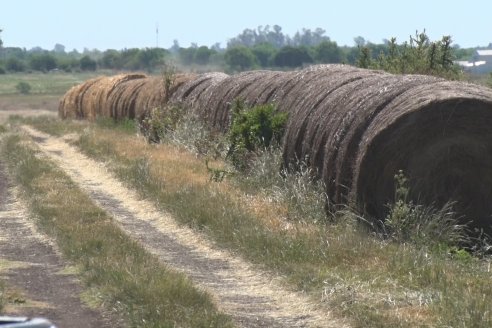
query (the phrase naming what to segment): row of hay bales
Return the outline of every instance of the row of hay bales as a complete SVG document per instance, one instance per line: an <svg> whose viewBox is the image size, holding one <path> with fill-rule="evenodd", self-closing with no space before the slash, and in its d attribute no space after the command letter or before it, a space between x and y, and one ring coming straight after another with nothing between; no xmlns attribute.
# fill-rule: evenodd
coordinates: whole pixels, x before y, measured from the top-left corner
<svg viewBox="0 0 492 328"><path fill-rule="evenodd" d="M133 119L144 117L148 110L160 106L168 99L169 95L166 95L166 89L162 78L143 74L122 74L109 77L105 76L94 78L73 87L64 95L60 101L58 112L61 118L70 118L94 120L97 117L108 117L116 119L127 118ZM168 90L173 93L181 84L195 77L195 75L185 74L176 74L173 85Z"/></svg>
<svg viewBox="0 0 492 328"><path fill-rule="evenodd" d="M355 203L375 217L382 218L386 212L386 206L394 197L394 175L402 169L409 178L412 197L422 202L439 206L450 200L457 201L456 209L477 226L491 231L492 217L492 89L471 84L448 81L434 77L414 75L393 75L379 71L365 70L343 65L319 65L293 72L253 71L232 75L213 73L197 75L182 75L170 94L162 96L163 88L156 79L137 75L113 77L111 82L103 82L106 78L93 79L69 91L62 100L59 113L63 117L93 118L98 115L113 117L141 117L147 109L166 99L171 102L184 104L202 118L211 128L224 132L228 129L231 119L231 105L235 99L242 98L250 105L275 103L278 110L289 113L289 120L283 142L283 155L286 166L304 158L325 183L330 200L336 204ZM105 94L95 90L107 83L110 89ZM92 105L86 105L85 97L98 98Z"/></svg>

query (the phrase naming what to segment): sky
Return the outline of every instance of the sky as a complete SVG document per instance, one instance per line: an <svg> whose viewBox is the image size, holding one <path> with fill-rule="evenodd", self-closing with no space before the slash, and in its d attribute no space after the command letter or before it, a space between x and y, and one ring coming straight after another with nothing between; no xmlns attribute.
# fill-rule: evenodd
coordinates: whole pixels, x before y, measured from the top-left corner
<svg viewBox="0 0 492 328"><path fill-rule="evenodd" d="M210 46L218 42L225 48L228 39L235 37L245 29L268 25L280 25L283 33L292 36L303 28L322 28L331 39L341 45L354 45L354 37L361 36L372 43L381 43L383 39L394 37L400 42L408 40L410 35L425 29L431 40L438 40L444 35L451 35L454 42L462 47L486 46L492 42L492 0L463 1L449 0L414 0L410 1L382 0L324 0L303 0L299 1L259 0L234 1L218 0L117 0L2 0L0 4L0 27L3 31L0 35L5 47L19 47L29 49L38 46L51 51L56 43L64 45L67 51L89 49L114 49L155 47L170 48L173 44L173 40L177 39L183 48L194 44Z"/></svg>

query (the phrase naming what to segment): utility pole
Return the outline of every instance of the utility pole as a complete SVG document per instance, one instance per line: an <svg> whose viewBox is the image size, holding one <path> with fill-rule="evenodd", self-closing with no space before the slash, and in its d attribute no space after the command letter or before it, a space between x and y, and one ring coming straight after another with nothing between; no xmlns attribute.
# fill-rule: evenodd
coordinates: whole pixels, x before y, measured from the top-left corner
<svg viewBox="0 0 492 328"><path fill-rule="evenodd" d="M158 45L158 36L159 32L158 23L156 23L156 48L160 47Z"/></svg>

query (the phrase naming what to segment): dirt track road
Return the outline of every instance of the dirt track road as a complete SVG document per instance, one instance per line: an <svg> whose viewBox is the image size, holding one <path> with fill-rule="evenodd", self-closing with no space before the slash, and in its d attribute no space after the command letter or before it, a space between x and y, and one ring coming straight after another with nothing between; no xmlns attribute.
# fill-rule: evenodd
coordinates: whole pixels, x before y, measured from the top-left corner
<svg viewBox="0 0 492 328"><path fill-rule="evenodd" d="M5 176L4 168L0 164L0 274L7 284L6 297L9 301L2 314L19 316L40 317L48 318L60 328L66 327L75 328L98 327L121 327L117 323L95 310L90 309L80 301L80 296L82 289L80 284L67 268L53 245L33 226L32 221L28 220L24 204L20 201L16 190L8 186L8 180Z"/></svg>
<svg viewBox="0 0 492 328"><path fill-rule="evenodd" d="M124 230L169 266L186 273L196 284L209 291L215 298L220 308L232 316L238 326L247 327L345 327L344 323L336 320L326 311L322 311L305 296L299 293L287 291L281 287L276 278L264 272L259 272L243 261L227 252L219 250L201 236L189 229L178 226L170 216L157 210L150 202L140 199L135 192L126 188L109 174L103 165L86 157L68 144L65 140L47 135L27 126L21 127L32 139L46 156L53 160L101 207L113 216Z"/></svg>

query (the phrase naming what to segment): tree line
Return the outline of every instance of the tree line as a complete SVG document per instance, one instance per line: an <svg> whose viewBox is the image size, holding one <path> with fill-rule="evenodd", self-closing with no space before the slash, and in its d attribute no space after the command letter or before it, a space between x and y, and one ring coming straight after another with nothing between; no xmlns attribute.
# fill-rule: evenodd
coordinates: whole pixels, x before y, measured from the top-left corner
<svg viewBox="0 0 492 328"><path fill-rule="evenodd" d="M395 67L404 65L407 57L417 58L425 50L426 55L434 49L435 60L430 65L438 65L438 57L444 55L446 64L456 59L469 59L473 54L474 48L463 49L456 45L452 45L450 38L433 43L425 33L417 33L408 40L398 44L394 38L375 44L367 41L362 37L355 37L353 46L340 46L326 35L326 31L320 28L314 30L304 29L292 36L284 34L281 27L277 25L271 27L267 25L252 29L247 29L229 40L225 48L221 48L219 43L209 47L192 44L188 47L181 47L176 39L170 49L156 48L135 48L119 50L110 49L105 51L85 49L82 53L75 50L67 52L62 44L56 44L52 50L45 50L38 47L29 50L12 47L3 47L0 38L0 73L34 71L48 72L53 70L72 71L94 71L98 69L158 71L163 63L171 60L187 68L204 71L210 69L234 72L255 69L290 69L316 63L344 63L364 67L377 68L398 71ZM400 69L400 72L418 72L422 73L420 69ZM416 60L409 66L423 64ZM419 50L414 53L412 49Z"/></svg>

